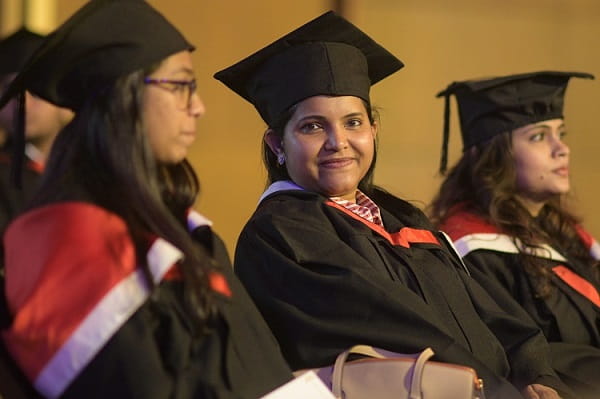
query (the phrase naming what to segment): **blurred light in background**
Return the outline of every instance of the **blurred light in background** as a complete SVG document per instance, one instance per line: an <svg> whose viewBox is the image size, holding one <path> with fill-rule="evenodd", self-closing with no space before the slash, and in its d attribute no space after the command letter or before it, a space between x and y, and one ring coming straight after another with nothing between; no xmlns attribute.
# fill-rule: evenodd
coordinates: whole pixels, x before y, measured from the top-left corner
<svg viewBox="0 0 600 399"><path fill-rule="evenodd" d="M5 36L15 31L24 25L29 29L40 34L46 34L52 31L56 27L57 21L57 0L0 0L0 37Z"/></svg>

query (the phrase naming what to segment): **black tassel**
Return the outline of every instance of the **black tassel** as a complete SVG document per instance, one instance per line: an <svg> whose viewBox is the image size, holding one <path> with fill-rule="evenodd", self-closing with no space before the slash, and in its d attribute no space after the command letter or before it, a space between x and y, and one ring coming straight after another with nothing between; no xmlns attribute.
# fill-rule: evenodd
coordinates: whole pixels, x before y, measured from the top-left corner
<svg viewBox="0 0 600 399"><path fill-rule="evenodd" d="M10 174L11 181L16 189L22 189L22 172L24 160L25 144L25 108L26 94L24 90L22 90L16 95L17 106L15 112L15 130L12 138L13 140L12 154Z"/></svg>
<svg viewBox="0 0 600 399"><path fill-rule="evenodd" d="M443 140L442 144L440 166L439 171L441 175L445 174L447 168L448 146L449 141L450 105L450 94L446 93L444 96L445 103L444 106L444 113Z"/></svg>

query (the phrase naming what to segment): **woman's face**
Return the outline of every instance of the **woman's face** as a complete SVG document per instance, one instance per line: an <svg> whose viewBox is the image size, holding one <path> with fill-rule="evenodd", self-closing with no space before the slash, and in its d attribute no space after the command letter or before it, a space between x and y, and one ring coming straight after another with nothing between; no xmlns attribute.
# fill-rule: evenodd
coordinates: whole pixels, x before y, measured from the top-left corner
<svg viewBox="0 0 600 399"><path fill-rule="evenodd" d="M58 107L38 97L26 92L25 103L26 111L25 136L28 142L34 145L45 154L49 153L51 145L59 131L73 118L73 112L65 108Z"/></svg>
<svg viewBox="0 0 600 399"><path fill-rule="evenodd" d="M303 188L323 194L329 197L340 197L355 202L355 194L359 183L366 174L373 160L377 124L371 124L363 101L359 97L347 96L332 97L326 96L315 96L298 103L294 113L284 130L283 141L268 130L265 140L275 154L282 152L285 156L285 166L292 180Z"/></svg>
<svg viewBox="0 0 600 399"><path fill-rule="evenodd" d="M525 126L513 131L512 136L512 147L516 170L518 196L529 204L542 204L554 196L567 193L570 187L569 176L569 148L563 140L566 132L564 123L562 119L553 119Z"/></svg>
<svg viewBox="0 0 600 399"><path fill-rule="evenodd" d="M186 156L189 148L196 138L196 119L205 113L205 107L197 93L191 90L189 83L194 81L194 76L190 52L182 51L165 59L160 65L146 80L146 89L143 95L142 123L153 153L159 162L167 164L174 164L182 161Z"/></svg>

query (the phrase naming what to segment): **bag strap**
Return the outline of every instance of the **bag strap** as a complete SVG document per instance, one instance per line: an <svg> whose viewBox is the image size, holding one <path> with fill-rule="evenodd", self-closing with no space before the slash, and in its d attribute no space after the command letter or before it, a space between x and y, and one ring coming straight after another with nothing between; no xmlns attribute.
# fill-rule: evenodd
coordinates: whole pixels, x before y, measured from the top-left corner
<svg viewBox="0 0 600 399"><path fill-rule="evenodd" d="M336 399L343 399L342 387L343 369L347 359L350 354L358 354L380 359L393 358L409 358L416 359L413 368L410 391L410 399L421 399L421 385L423 369L427 361L434 355L434 351L429 347L420 353L414 354L403 354L389 351L365 345L356 345L339 354L336 359L333 370L332 377L332 392Z"/></svg>
<svg viewBox="0 0 600 399"><path fill-rule="evenodd" d="M409 396L409 399L421 399L422 389L421 390L422 382L423 372L425 364L434 354L433 350L429 347L422 351L416 360L414 365Z"/></svg>

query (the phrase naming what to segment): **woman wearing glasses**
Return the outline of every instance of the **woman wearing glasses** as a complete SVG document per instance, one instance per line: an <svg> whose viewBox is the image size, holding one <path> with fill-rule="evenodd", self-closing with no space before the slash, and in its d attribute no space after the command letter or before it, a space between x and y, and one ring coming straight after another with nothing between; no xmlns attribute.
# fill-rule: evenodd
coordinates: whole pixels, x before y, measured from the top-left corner
<svg viewBox="0 0 600 399"><path fill-rule="evenodd" d="M89 2L46 40L0 102L5 103L11 94L27 89L53 103L75 110L75 118L60 134L53 149L42 185L29 210L11 224L5 236L6 296L12 321L3 334L3 341L20 368L42 396L53 398L258 398L292 377L269 331L238 281L231 275L229 259L219 238L212 233L209 220L190 210L198 192L198 180L184 156L195 139L196 121L204 112L204 106L196 91L189 44L169 22L142 0L100 0ZM111 30L102 29L110 22Z"/></svg>

